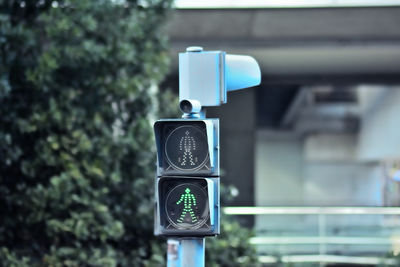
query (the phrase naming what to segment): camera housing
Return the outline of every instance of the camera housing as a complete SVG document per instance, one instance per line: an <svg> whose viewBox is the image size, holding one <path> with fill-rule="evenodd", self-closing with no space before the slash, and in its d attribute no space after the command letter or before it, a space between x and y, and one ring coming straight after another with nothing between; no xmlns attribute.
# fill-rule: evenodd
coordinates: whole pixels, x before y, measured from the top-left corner
<svg viewBox="0 0 400 267"><path fill-rule="evenodd" d="M186 114L194 113L198 113L200 112L202 107L200 102L196 100L186 99L184 99L180 101L180 105L179 105L182 112Z"/></svg>

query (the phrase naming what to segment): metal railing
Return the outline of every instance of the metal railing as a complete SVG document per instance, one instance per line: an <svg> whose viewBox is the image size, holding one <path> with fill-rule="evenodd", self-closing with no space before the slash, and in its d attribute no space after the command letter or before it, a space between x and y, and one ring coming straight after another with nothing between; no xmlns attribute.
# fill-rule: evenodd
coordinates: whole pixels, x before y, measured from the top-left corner
<svg viewBox="0 0 400 267"><path fill-rule="evenodd" d="M260 261L265 263L284 262L313 262L322 265L326 263L343 263L367 265L375 265L382 263L389 265L397 264L393 259L388 259L384 256L389 252L400 253L400 208L396 207L224 207L223 212L228 215L255 215L255 237L251 238L250 243L256 246Z"/></svg>

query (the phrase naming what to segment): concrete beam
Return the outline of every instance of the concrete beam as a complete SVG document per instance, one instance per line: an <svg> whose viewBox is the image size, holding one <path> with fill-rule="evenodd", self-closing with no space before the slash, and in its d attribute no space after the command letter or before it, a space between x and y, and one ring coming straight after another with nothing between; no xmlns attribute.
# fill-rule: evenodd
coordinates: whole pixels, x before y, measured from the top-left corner
<svg viewBox="0 0 400 267"><path fill-rule="evenodd" d="M232 42L238 45L242 43L263 46L267 43L273 44L279 42L289 42L342 41L357 41L400 40L400 7L376 7L372 8L329 8L299 9L249 9L231 10L227 9L205 10L175 10L169 25L169 34L173 42L197 41Z"/></svg>
<svg viewBox="0 0 400 267"><path fill-rule="evenodd" d="M331 82L335 80L354 81L366 79L376 83L389 82L400 83L400 7L376 7L372 8L345 8L283 9L252 9L232 10L228 9L214 10L175 10L168 28L172 46L171 53L172 63L172 72L177 74L177 53L185 50L188 45L199 45L208 50L224 50L230 53L253 55L259 62L266 82L284 83L288 79L295 82L302 79L305 83L317 80Z"/></svg>

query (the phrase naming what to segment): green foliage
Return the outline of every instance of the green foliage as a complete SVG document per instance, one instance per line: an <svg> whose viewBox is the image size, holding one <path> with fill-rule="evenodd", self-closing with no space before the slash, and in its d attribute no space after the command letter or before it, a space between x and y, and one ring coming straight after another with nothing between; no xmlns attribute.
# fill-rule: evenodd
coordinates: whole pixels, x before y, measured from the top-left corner
<svg viewBox="0 0 400 267"><path fill-rule="evenodd" d="M175 93L169 88L168 89L160 90L158 94L157 95L159 108L158 109L158 116L161 118L179 118L183 115L179 108L179 99Z"/></svg>
<svg viewBox="0 0 400 267"><path fill-rule="evenodd" d="M153 236L153 193L155 152L151 121L161 113L166 117L176 112L169 104L177 99L169 92L160 96L154 88L161 81L168 68L167 43L162 28L170 6L170 0L108 0L12 1L0 0L0 234L0 261L3 266L165 266L165 240ZM253 262L255 253L246 242L251 233L233 223L223 222L221 238L207 240L207 260L222 266L233 266Z"/></svg>
<svg viewBox="0 0 400 267"><path fill-rule="evenodd" d="M121 1L95 1L71 0L67 1L0 1L0 16L0 206L0 262L7 266L120 266L155 265L158 259L152 253L159 251L157 239L153 236L152 213L153 163L155 161L151 126L148 119L152 112L156 90L150 90L163 78L168 66L166 41L161 26L165 20L170 1Z"/></svg>
<svg viewBox="0 0 400 267"><path fill-rule="evenodd" d="M216 238L210 238L206 239L206 266L220 266L224 267L247 266L252 267L261 266L258 260L257 254L254 246L249 243L249 239L253 236L253 232L237 223L234 217L221 214L221 234ZM237 189L231 185L227 185L222 183L220 191L221 197L221 202L227 206L237 195ZM224 181L222 176L221 182Z"/></svg>
<svg viewBox="0 0 400 267"><path fill-rule="evenodd" d="M388 253L383 257L382 258L380 264L378 265L376 265L380 267L389 266L400 266L400 254L393 251L392 251Z"/></svg>
<svg viewBox="0 0 400 267"><path fill-rule="evenodd" d="M255 248L249 243L249 239L253 234L247 229L241 226L230 217L222 216L221 221L221 235L216 238L208 238L206 241L206 266L223 266L227 267L244 266L260 266L257 259Z"/></svg>

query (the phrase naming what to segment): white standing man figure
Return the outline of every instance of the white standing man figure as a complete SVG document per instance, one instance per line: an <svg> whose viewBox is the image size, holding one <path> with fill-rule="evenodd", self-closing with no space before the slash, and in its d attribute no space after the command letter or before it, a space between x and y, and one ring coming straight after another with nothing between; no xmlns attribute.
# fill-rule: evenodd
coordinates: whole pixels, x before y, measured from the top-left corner
<svg viewBox="0 0 400 267"><path fill-rule="evenodd" d="M188 160L188 164L193 165L191 166L195 165L195 163L193 159L193 156L192 151L196 150L196 143L193 137L188 135L191 133L187 130L185 133L185 136L181 137L181 139L179 145L180 151L183 151L183 156L181 164L181 166L186 166Z"/></svg>

